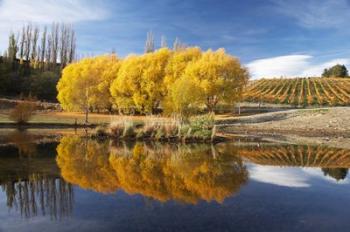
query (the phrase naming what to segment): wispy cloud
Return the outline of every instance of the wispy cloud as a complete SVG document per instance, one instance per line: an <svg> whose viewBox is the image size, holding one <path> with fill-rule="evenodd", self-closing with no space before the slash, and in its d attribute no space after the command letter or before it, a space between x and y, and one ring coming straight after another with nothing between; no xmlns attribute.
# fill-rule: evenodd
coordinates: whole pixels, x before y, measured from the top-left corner
<svg viewBox="0 0 350 232"><path fill-rule="evenodd" d="M300 25L307 28L342 28L347 25L350 19L350 6L347 0L304 0L300 1L278 0L271 0L275 5L275 9L276 11L294 19Z"/></svg>
<svg viewBox="0 0 350 232"><path fill-rule="evenodd" d="M287 55L285 56L281 56L255 60L247 64L247 66L251 73L253 79L265 78L286 77L305 77L320 76L325 68L328 68L334 65L339 64L350 65L350 59L344 58L334 59L320 63L314 62L314 57L310 55Z"/></svg>
<svg viewBox="0 0 350 232"><path fill-rule="evenodd" d="M29 22L41 25L51 24L53 22L58 22L77 23L87 21L103 20L108 17L108 13L101 2L97 1L71 0L33 0L29 1L25 0L1 0L0 5L0 50L4 50L7 43L7 37L9 32L18 30L23 24Z"/></svg>
<svg viewBox="0 0 350 232"><path fill-rule="evenodd" d="M63 22L69 22L73 23L82 21L93 20L99 20L104 19L108 13L95 2L79 0L33 0L29 1L25 0L3 0L0 5L0 21L2 25L5 22L29 22L27 21L38 23L51 23L52 21Z"/></svg>
<svg viewBox="0 0 350 232"><path fill-rule="evenodd" d="M309 60L313 57L308 55L288 55L284 56L281 56L263 59L259 59L251 62L247 65L254 79L264 77L266 78L271 77L280 77L282 76L287 77L292 76L296 76L300 74L300 70L306 70L309 66Z"/></svg>

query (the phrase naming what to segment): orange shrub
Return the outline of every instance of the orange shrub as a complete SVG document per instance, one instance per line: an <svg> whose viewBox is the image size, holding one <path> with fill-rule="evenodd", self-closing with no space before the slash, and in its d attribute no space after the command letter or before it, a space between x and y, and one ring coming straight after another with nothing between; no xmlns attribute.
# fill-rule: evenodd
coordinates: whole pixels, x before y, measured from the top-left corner
<svg viewBox="0 0 350 232"><path fill-rule="evenodd" d="M34 114L35 110L35 104L32 102L28 101L24 101L19 103L18 103L12 111L11 111L9 116L10 120L11 120L19 124L27 123L31 118Z"/></svg>

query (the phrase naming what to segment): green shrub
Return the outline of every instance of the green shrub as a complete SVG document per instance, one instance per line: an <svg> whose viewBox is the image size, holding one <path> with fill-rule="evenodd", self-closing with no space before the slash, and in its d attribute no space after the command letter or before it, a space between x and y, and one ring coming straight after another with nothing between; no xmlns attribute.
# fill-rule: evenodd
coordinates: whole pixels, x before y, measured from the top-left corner
<svg viewBox="0 0 350 232"><path fill-rule="evenodd" d="M214 115L212 114L206 114L208 115L198 116L190 119L190 127L192 128L193 132L206 130L210 130L213 128L214 124Z"/></svg>
<svg viewBox="0 0 350 232"><path fill-rule="evenodd" d="M194 131L192 135L192 137L205 140L210 138L212 134L212 131L210 130L196 130L198 131Z"/></svg>
<svg viewBox="0 0 350 232"><path fill-rule="evenodd" d="M182 137L186 136L190 128L190 125L188 124L184 124L186 125L182 125L182 127L180 129L180 133L181 137Z"/></svg>
<svg viewBox="0 0 350 232"><path fill-rule="evenodd" d="M198 139L205 140L211 137L212 133L212 130L214 126L214 115L212 114L206 114L208 115L199 116L191 118L189 123L188 125L183 127L182 132L186 140L187 139L191 138L194 139ZM189 131L191 132L189 134L188 130Z"/></svg>

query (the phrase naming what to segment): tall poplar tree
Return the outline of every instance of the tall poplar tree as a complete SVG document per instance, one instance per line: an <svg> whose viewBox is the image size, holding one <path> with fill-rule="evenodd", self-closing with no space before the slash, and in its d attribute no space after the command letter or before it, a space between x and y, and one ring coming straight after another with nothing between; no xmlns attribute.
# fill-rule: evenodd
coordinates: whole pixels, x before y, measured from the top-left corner
<svg viewBox="0 0 350 232"><path fill-rule="evenodd" d="M155 48L154 41L154 36L152 31L150 31L147 33L147 37L145 45L145 53L147 53L154 52Z"/></svg>

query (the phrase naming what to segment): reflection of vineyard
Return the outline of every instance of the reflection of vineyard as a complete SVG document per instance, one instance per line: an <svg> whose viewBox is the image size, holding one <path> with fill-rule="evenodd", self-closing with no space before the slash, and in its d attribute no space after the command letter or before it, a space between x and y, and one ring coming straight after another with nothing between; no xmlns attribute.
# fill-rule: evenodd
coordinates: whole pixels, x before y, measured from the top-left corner
<svg viewBox="0 0 350 232"><path fill-rule="evenodd" d="M244 95L245 100L249 102L259 102L276 103L298 105L302 106L313 105L350 105L350 80L342 78L296 78L294 79L264 79L253 82L246 91Z"/></svg>
<svg viewBox="0 0 350 232"><path fill-rule="evenodd" d="M7 205L10 209L14 208L20 211L21 215L25 217L31 217L39 214L48 215L53 219L58 219L67 216L71 213L73 204L73 191L72 186L59 177L59 170L54 159L55 155L54 148L56 144L51 144L44 146L40 146L36 148L40 154L44 154L48 152L54 153L50 156L39 156L23 157L20 148L14 148L13 146L1 147L0 153L2 154L0 161L0 183L2 190L6 193L7 201Z"/></svg>
<svg viewBox="0 0 350 232"><path fill-rule="evenodd" d="M233 195L247 181L247 172L241 160L237 156L223 152L219 149L204 145L179 146L169 145L148 145L141 143L131 146L123 144L114 146L110 149L108 143L74 137L64 137L57 149L58 153L57 161L64 179L70 183L77 184L81 187L105 193L110 193L120 189L130 194L140 194L161 201L174 200L189 203L195 203L200 200L221 202L226 198Z"/></svg>
<svg viewBox="0 0 350 232"><path fill-rule="evenodd" d="M343 149L337 148L332 148L323 146L291 145L273 145L266 144L258 146L241 147L239 150L239 154L243 157L254 163L262 165L291 166L311 167L334 168L350 168L350 150Z"/></svg>

